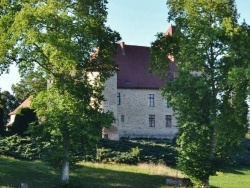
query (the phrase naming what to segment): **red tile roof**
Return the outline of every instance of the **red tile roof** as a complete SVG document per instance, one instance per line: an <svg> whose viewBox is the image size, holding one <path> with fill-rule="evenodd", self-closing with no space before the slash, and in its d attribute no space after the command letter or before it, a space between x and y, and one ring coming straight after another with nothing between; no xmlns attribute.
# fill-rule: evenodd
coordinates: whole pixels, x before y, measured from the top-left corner
<svg viewBox="0 0 250 188"><path fill-rule="evenodd" d="M119 70L117 76L117 86L118 88L145 89L158 89L164 86L164 82L159 76L153 75L149 73L149 68L150 48L148 47L136 46L130 45L126 45L123 43L118 49L115 60L119 67ZM176 67L174 63L170 61L170 70L175 71Z"/></svg>

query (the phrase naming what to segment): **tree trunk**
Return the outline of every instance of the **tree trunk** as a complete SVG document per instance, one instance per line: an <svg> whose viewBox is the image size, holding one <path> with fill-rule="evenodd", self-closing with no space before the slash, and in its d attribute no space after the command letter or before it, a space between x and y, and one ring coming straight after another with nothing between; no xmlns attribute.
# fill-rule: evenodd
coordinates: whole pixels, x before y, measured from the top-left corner
<svg viewBox="0 0 250 188"><path fill-rule="evenodd" d="M69 161L66 159L64 159L62 163L62 179L61 179L63 184L69 184ZM66 156L66 153L65 154Z"/></svg>
<svg viewBox="0 0 250 188"><path fill-rule="evenodd" d="M63 134L63 145L64 151L62 165L62 179L61 179L63 184L69 184L69 174L70 170L69 163L69 134L66 129L66 134Z"/></svg>
<svg viewBox="0 0 250 188"><path fill-rule="evenodd" d="M209 181L209 176L208 178L204 178L202 181L202 183L200 187L203 188L210 188Z"/></svg>

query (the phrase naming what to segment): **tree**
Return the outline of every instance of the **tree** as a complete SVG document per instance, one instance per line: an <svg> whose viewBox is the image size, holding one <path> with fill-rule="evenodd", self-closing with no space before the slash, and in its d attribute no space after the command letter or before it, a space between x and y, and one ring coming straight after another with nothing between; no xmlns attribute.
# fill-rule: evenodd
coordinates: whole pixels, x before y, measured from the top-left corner
<svg viewBox="0 0 250 188"><path fill-rule="evenodd" d="M5 127L8 122L10 117L9 114L12 111L18 106L18 103L15 98L11 93L7 91L2 91L4 92L0 92L0 121L1 119L0 126L0 134L1 136L5 136L5 131L6 127Z"/></svg>
<svg viewBox="0 0 250 188"><path fill-rule="evenodd" d="M35 111L34 113L34 109L26 108L19 108L16 113L15 120L11 126L10 129L10 135L14 135L16 134L20 136L28 136L29 134L28 129L30 124L37 121L37 117Z"/></svg>
<svg viewBox="0 0 250 188"><path fill-rule="evenodd" d="M189 176L194 183L202 187L209 187L209 176L214 175L217 170L221 170L224 164L228 164L232 150L239 145L246 132L248 123L247 118L248 111L247 98L249 91L249 58L250 27L245 23L240 24L237 22L238 16L234 0L200 0L196 1L188 0L168 0L167 4L169 8L169 21L173 21L176 25L175 33L172 36L168 35L158 34L156 41L152 43L151 66L155 72L164 77L168 68L168 56L174 56L174 60L178 67L178 76L173 82L167 82L163 90L163 94L169 100L176 114L179 128L178 139L179 151L178 164L180 169Z"/></svg>
<svg viewBox="0 0 250 188"><path fill-rule="evenodd" d="M5 126L4 123L4 115L3 108L1 105L0 110L0 135L3 136L5 132L4 127Z"/></svg>
<svg viewBox="0 0 250 188"><path fill-rule="evenodd" d="M48 1L42 0L17 0L15 1L5 1L1 3L0 16L0 29L1 33L0 40L1 45L0 54L0 71L7 71L10 64L15 63L19 68L20 73L25 75L26 72L34 70L40 67L52 84L51 88L38 94L33 100L33 106L41 120L41 124L32 126L32 131L37 134L37 140L42 142L45 138L48 141L47 148L51 152L49 158L51 163L60 161L62 166L62 183L69 184L69 165L77 161L84 151L88 151L87 146L93 145L100 137L101 131L101 127L112 123L113 119L110 112L104 112L101 106L101 101L103 100L102 91L104 87L104 82L115 72L116 68L112 58L117 48L116 42L120 39L119 34L113 31L105 25L107 14L106 8L107 0L52 0ZM98 72L98 75L91 80L89 76L91 72Z"/></svg>
<svg viewBox="0 0 250 188"><path fill-rule="evenodd" d="M47 83L46 74L41 70L29 70L31 71L27 71L24 75L21 75L21 80L16 84L15 85L13 84L11 88L13 92L13 94L20 104L21 103L31 96L36 96L39 92L47 89Z"/></svg>

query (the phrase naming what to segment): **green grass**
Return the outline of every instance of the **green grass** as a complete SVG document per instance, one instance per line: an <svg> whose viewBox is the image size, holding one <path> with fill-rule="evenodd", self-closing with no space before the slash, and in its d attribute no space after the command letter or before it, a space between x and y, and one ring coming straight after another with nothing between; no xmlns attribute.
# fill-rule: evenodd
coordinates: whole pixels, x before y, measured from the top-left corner
<svg viewBox="0 0 250 188"><path fill-rule="evenodd" d="M39 188L45 187L50 187L57 181L58 175L56 174L51 170L49 168L45 163L38 161L22 161L11 158L3 157L1 155L0 160L0 187L20 187L21 183L28 183L28 184L30 188L34 187Z"/></svg>
<svg viewBox="0 0 250 188"><path fill-rule="evenodd" d="M83 179L85 187L94 188L116 187L123 188L166 188L165 181L166 177L171 176L181 176L180 172L169 168L162 165L155 165L141 164L137 166L121 164L120 165L116 164L111 164L89 163L82 163L83 166L78 173L83 175L82 179Z"/></svg>
<svg viewBox="0 0 250 188"><path fill-rule="evenodd" d="M137 188L166 188L165 182L166 176L175 176L181 174L177 171L169 168L162 165L149 165L143 164L136 166L129 165L109 164L96 163L86 162L82 162L84 163L79 163L73 173L71 173L71 181L76 185L82 185L79 187L90 188ZM57 185L60 178L60 176L48 167L45 163L38 161L32 161L34 162L17 160L12 158L0 157L0 187L20 187L21 183L27 183L30 188L50 188L54 185Z"/></svg>
<svg viewBox="0 0 250 188"><path fill-rule="evenodd" d="M80 185L77 187L90 188L168 188L165 184L165 179L168 177L183 177L183 175L179 172L163 165L144 164L140 164L136 166L132 165L118 164L107 164L99 163L83 162L78 164L71 174L71 180L74 185ZM30 188L50 188L54 185L58 185L60 178L60 174L49 167L46 163L39 161L26 161L0 156L0 187L5 188L20 187L21 183L27 183ZM241 155L237 159L239 163L238 167L231 168L225 173L220 172L210 178L210 183L213 188L249 188L250 182L250 143L248 139L243 143L244 149L238 154ZM151 151L151 148L145 148L141 145L139 146L146 151ZM157 151L153 150L154 151L147 156L150 156ZM153 145L154 149L161 149ZM250 139L250 135L249 133L247 138ZM148 142L139 142L143 144ZM242 166L246 166L243 168L239 168ZM145 156L144 152L143 156Z"/></svg>
<svg viewBox="0 0 250 188"><path fill-rule="evenodd" d="M250 168L246 169L236 170L226 173L217 173L217 176L212 176L210 179L210 183L213 187L224 188L249 188L250 186Z"/></svg>
<svg viewBox="0 0 250 188"><path fill-rule="evenodd" d="M83 162L78 164L73 173L71 173L71 181L75 184L85 188L168 188L165 184L165 179L168 177L182 177L181 173L177 171L162 165L144 164L140 164L136 166L121 164L108 164L85 162ZM0 157L0 187L20 187L21 183L23 182L28 184L29 188L50 188L58 183L60 176L51 169L44 163L40 161L22 161L11 158ZM210 182L213 187L220 188L248 188L250 184L250 167L249 169L235 170L228 173L220 173L216 176L211 177Z"/></svg>

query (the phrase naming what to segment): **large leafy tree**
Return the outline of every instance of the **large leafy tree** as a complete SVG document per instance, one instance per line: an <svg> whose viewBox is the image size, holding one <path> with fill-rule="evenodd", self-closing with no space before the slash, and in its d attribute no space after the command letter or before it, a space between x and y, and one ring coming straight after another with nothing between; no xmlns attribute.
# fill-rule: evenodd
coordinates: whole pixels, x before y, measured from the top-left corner
<svg viewBox="0 0 250 188"><path fill-rule="evenodd" d="M25 137L25 136L29 136L28 127L29 129L29 124L30 124L37 121L37 117L36 114L33 109L27 108L18 108L18 109L15 115L15 120L11 126L10 125L8 135L13 135L17 134L17 135Z"/></svg>
<svg viewBox="0 0 250 188"><path fill-rule="evenodd" d="M9 113L15 109L19 104L16 99L11 93L7 91L2 91L4 92L0 92L0 125L0 135L4 136L5 135L5 131L6 127L5 127L8 122L10 118Z"/></svg>
<svg viewBox="0 0 250 188"><path fill-rule="evenodd" d="M32 129L37 135L38 140L45 144L44 139L49 142L45 147L50 155L47 157L52 163L56 161L60 162L62 169L62 183L69 183L69 164L76 162L86 149L96 141L100 136L102 126L109 124L113 121L111 114L102 110L100 105L103 99L102 92L106 79L112 75L116 69L112 58L116 49L116 43L120 39L119 34L113 31L105 25L107 15L106 4L106 0L17 0L13 1L1 1L0 8L0 41L1 45L0 50L0 71L7 71L10 64L16 64L19 68L20 73L24 75L28 72L34 70L40 67L52 84L51 88L38 94L33 100L33 106L37 111L37 115L40 117L41 123ZM89 77L89 73L98 72L91 80Z"/></svg>
<svg viewBox="0 0 250 188"><path fill-rule="evenodd" d="M25 72L25 74L21 75L21 79L20 79L19 83L13 84L11 88L13 93L13 94L20 104L21 103L31 96L36 96L39 92L47 89L47 81L46 74L41 70L32 70Z"/></svg>
<svg viewBox="0 0 250 188"><path fill-rule="evenodd" d="M180 169L184 171L195 183L201 186L208 186L209 182L209 176L215 174L216 171L221 169L223 165L229 163L230 154L235 147L238 146L245 134L247 125L248 106L246 101L249 91L250 35L249 26L245 23L240 24L237 22L238 16L234 0L168 0L167 4L169 8L169 21L173 21L176 25L175 33L172 35L167 35L159 34L155 42L152 43L152 48L151 65L153 70L163 77L169 69L168 62L174 55L174 60L178 67L178 77L173 81L167 83L163 90L163 94L169 99L178 119L179 133L178 143L179 147L179 155L178 162Z"/></svg>

